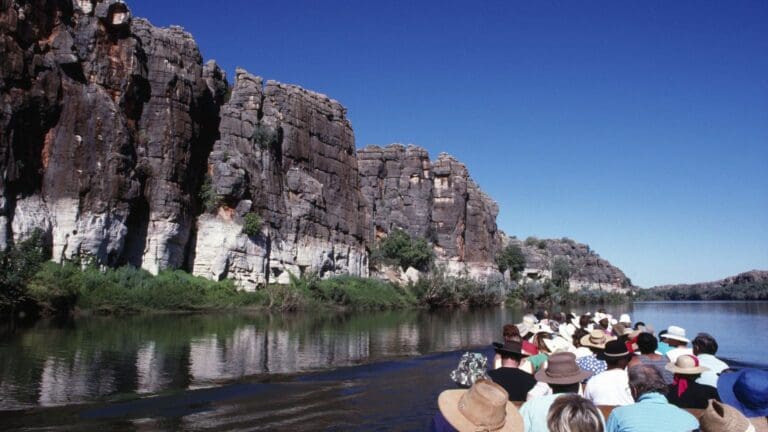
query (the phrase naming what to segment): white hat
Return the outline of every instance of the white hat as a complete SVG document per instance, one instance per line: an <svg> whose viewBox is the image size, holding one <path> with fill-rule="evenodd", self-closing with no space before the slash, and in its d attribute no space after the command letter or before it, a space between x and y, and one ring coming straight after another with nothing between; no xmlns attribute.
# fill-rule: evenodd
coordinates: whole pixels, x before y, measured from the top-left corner
<svg viewBox="0 0 768 432"><path fill-rule="evenodd" d="M629 314L622 314L619 319L618 321L622 323L632 323L631 319Z"/></svg>
<svg viewBox="0 0 768 432"><path fill-rule="evenodd" d="M551 353L562 352L570 352L574 349L573 345L563 338L559 337L555 337L551 339L544 339L544 343L547 348Z"/></svg>
<svg viewBox="0 0 768 432"><path fill-rule="evenodd" d="M667 333L662 336L662 338L672 339L688 343L691 341L686 338L686 330L681 327L672 325L667 328Z"/></svg>

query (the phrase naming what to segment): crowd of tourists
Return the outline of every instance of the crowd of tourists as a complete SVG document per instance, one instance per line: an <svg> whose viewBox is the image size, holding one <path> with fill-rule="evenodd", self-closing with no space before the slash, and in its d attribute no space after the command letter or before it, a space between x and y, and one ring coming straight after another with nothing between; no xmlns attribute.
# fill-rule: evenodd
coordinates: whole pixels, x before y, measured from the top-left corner
<svg viewBox="0 0 768 432"><path fill-rule="evenodd" d="M465 353L450 377L462 388L443 391L438 398L439 411L432 420L431 429L436 432L457 431L572 432L768 432L768 371L750 368L735 370L716 356L719 347L714 337L701 332L690 341L684 328L673 325L657 333L650 324L632 321L629 315L623 314L616 319L604 310L580 315L558 313L551 316L545 311L525 316L521 323L505 325L502 330L503 341L493 343L493 350L486 353Z"/></svg>

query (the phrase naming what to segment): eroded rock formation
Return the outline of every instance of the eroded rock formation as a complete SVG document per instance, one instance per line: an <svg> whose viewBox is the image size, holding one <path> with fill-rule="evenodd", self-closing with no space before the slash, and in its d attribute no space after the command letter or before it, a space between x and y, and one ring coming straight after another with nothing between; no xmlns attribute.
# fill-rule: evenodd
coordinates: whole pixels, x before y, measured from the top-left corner
<svg viewBox="0 0 768 432"><path fill-rule="evenodd" d="M194 218L196 195L207 158L218 131L218 109L212 88L225 77L211 73L204 78L202 58L192 37L179 28L159 29L140 19L132 19L127 6L119 1L1 1L0 6L0 170L0 248L29 235L34 229L41 229L52 245L54 260L84 258L108 265L128 263L156 271L162 268L182 266Z"/></svg>
<svg viewBox="0 0 768 432"><path fill-rule="evenodd" d="M129 264L155 272L168 268L184 268L211 279L231 278L248 289L271 282L287 283L290 276L314 270L324 276L340 273L367 276L369 251L395 227L433 242L438 261L450 271L484 278L497 273L494 258L504 242L496 225L497 205L474 182L463 164L443 153L432 162L424 148L396 145L355 150L354 134L343 106L328 97L294 86L267 81L238 69L234 88L230 88L224 72L212 61L205 64L194 39L180 27L156 28L145 20L133 18L126 4L118 0L0 0L0 251L40 230L51 247L54 260L83 260L109 266ZM245 220L257 220L249 232L244 231ZM598 280L613 283L619 277L612 274Z"/></svg>
<svg viewBox="0 0 768 432"><path fill-rule="evenodd" d="M586 244L578 243L568 238L558 239L537 239L532 237L523 241L514 238L508 239L508 244L516 244L521 248L526 258L526 268L523 272L523 276L531 280L537 280L551 277L553 265L558 259L566 263L570 274L569 282L571 291L585 290L602 290L612 292L619 291L623 292L632 287L632 282L621 270L602 258Z"/></svg>
<svg viewBox="0 0 768 432"><path fill-rule="evenodd" d="M242 281L248 286L270 282L287 283L291 274L299 276L309 269L323 275L347 273L367 276L368 258L364 238L368 214L360 192L353 133L344 108L339 103L324 96L293 86L270 81L264 84L260 78L239 69L231 98L222 108L221 139L217 141L209 159L209 175L211 180L214 214L204 214L199 219L194 270L195 274L211 278L231 278ZM242 220L249 213L255 213L264 223L260 233L249 236L242 232Z"/></svg>
<svg viewBox="0 0 768 432"><path fill-rule="evenodd" d="M358 151L362 192L370 204L373 227L368 236L369 245L395 228L403 229L411 235L426 238L434 244L437 259L452 273L467 271L474 276L483 277L496 272L494 258L501 245L502 237L496 226L497 204L483 192L471 178L465 166L454 158L446 154L440 154L435 161L431 161L427 152L423 148L395 144L386 147L370 146Z"/></svg>

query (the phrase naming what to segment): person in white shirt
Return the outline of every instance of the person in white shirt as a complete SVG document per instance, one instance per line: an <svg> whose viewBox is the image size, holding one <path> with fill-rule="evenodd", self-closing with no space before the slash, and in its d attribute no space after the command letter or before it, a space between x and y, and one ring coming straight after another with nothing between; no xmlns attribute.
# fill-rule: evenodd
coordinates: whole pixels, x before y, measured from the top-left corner
<svg viewBox="0 0 768 432"><path fill-rule="evenodd" d="M686 338L686 332L684 328L672 325L668 327L667 331L661 339L673 348L666 352L666 355L669 359L671 363L675 363L677 359L680 355L693 355L693 350L686 345L691 341Z"/></svg>
<svg viewBox="0 0 768 432"><path fill-rule="evenodd" d="M699 365L710 369L709 371L703 372L696 382L703 385L707 385L717 387L717 383L720 373L730 366L714 356L719 348L716 340L709 333L699 333L692 342L694 355L698 357Z"/></svg>
<svg viewBox="0 0 768 432"><path fill-rule="evenodd" d="M631 354L624 343L619 341L610 341L605 346L604 354L607 364L607 370L591 378L588 382L584 393L584 397L592 401L595 405L622 406L634 403L634 401L629 386L626 368L631 358Z"/></svg>

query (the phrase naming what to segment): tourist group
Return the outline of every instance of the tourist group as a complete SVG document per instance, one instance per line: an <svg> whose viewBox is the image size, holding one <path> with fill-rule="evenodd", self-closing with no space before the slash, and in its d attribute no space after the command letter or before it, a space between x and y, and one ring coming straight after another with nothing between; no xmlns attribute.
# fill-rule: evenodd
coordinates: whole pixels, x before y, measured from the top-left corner
<svg viewBox="0 0 768 432"><path fill-rule="evenodd" d="M716 356L718 347L715 337L701 332L690 341L684 328L672 325L656 334L652 326L643 322L633 322L626 313L616 319L602 310L582 315L558 313L551 316L545 311L525 316L521 323L504 325L502 342L495 342L489 353L467 352L450 376L462 388L443 391L438 398L439 411L432 420L431 429L436 432L452 431L577 432L768 432L768 371L750 368L734 370Z"/></svg>

